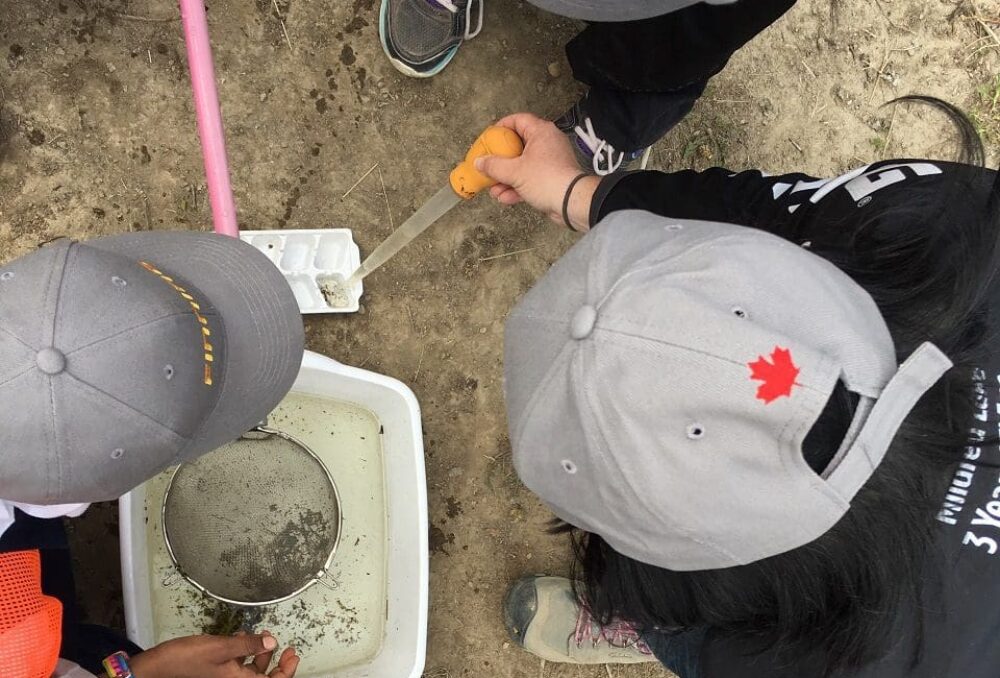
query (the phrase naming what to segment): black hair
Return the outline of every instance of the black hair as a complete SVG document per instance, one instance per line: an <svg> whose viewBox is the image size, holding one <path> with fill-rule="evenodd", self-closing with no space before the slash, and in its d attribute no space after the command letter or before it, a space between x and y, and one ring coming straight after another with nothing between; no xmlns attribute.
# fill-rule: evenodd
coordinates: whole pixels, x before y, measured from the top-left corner
<svg viewBox="0 0 1000 678"><path fill-rule="evenodd" d="M679 630L704 627L748 641L753 653L771 649L790 661L812 657L823 675L855 670L889 651L894 622L905 605L922 600L924 568L931 554L936 513L956 465L969 444L972 374L987 339L984 320L988 292L998 263L1000 228L1000 179L982 171L977 187L968 184L974 179L955 179L942 196L914 190L899 203L842 225L854 233L848 244L828 247L814 241L813 251L836 264L872 295L887 323L902 361L923 341L932 341L951 358L955 366L921 398L896 435L881 465L853 499L850 510L833 528L813 542L777 556L731 568L684 572L667 570L620 555L599 536L556 522L552 531L571 531L576 559L577 592L600 622L625 618L641 629ZM857 401L845 388L837 388L804 444L805 459L819 474L829 464L852 419ZM965 160L983 160L983 150L973 127L961 112L941 100L919 97L905 99L932 104L950 116L960 130ZM919 641L914 644L912 662L919 660ZM985 190L986 202L973 200Z"/></svg>

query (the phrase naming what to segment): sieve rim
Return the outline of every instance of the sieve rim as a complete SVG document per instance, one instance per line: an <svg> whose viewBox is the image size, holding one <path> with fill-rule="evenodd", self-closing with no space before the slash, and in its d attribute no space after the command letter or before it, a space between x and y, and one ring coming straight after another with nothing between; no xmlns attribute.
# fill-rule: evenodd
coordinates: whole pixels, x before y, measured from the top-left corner
<svg viewBox="0 0 1000 678"><path fill-rule="evenodd" d="M279 430L260 424L247 432L259 432L277 436L287 440L298 446L314 459L323 471L333 491L335 505L337 510L336 533L330 552L323 566L310 580L294 591L281 597L255 602L232 599L214 593L187 574L178 562L169 535L166 522L166 512L168 500L179 472L188 462L179 463L172 473L164 493L160 509L160 522L167 551L174 568L182 578L202 593L218 601L241 607L261 607L278 604L294 598L321 581L329 572L340 543L343 529L343 517L342 502L338 487L327 466L317 454L300 440L291 435ZM232 444L235 440L225 444Z"/></svg>

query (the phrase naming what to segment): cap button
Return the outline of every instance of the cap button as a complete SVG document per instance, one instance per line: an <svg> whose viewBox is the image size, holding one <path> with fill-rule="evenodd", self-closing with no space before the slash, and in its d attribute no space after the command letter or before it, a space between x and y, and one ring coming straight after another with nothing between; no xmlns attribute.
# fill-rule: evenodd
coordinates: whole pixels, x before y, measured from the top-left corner
<svg viewBox="0 0 1000 678"><path fill-rule="evenodd" d="M66 359L63 353L54 348L50 347L39 351L36 356L36 364L39 370L48 375L55 375L64 371L66 364Z"/></svg>
<svg viewBox="0 0 1000 678"><path fill-rule="evenodd" d="M580 340L584 339L591 334L596 323L597 317L597 311L595 307L591 305L584 305L577 310L572 318L570 332L573 339Z"/></svg>

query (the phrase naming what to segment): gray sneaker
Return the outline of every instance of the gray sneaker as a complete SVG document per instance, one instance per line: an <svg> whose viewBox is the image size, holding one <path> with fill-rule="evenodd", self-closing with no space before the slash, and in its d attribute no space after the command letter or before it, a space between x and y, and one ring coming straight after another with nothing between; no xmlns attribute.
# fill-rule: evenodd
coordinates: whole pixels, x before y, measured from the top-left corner
<svg viewBox="0 0 1000 678"><path fill-rule="evenodd" d="M483 21L483 0L382 0L379 21L379 33L383 49L395 68L408 76L424 78L437 74L451 61L463 41L473 38L481 32ZM472 27L474 8L477 14L476 25Z"/></svg>
<svg viewBox="0 0 1000 678"><path fill-rule="evenodd" d="M632 169L638 165L638 169L646 169L651 148L628 151L619 151L597 134L590 116L584 110L586 96L562 115L554 120L554 124L570 138L578 160L583 168L600 176L606 176L617 172Z"/></svg>
<svg viewBox="0 0 1000 678"><path fill-rule="evenodd" d="M558 577L530 576L519 579L510 589L504 603L505 624L512 640L529 652L548 661L583 664L640 663L657 661L647 644L641 640L640 634L628 623L617 620L603 626L593 619L588 609L579 603L573 591L570 580Z"/></svg>

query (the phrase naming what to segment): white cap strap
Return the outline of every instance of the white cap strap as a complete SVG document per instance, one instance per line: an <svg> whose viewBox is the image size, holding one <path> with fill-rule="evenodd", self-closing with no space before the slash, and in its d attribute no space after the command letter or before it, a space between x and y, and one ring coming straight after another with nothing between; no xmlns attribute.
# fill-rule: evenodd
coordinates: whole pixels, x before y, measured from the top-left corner
<svg viewBox="0 0 1000 678"><path fill-rule="evenodd" d="M953 365L950 359L932 343L926 342L918 347L901 366L884 388L840 463L827 478L828 484L847 500L853 497L881 462L888 448L903 422L920 399Z"/></svg>

